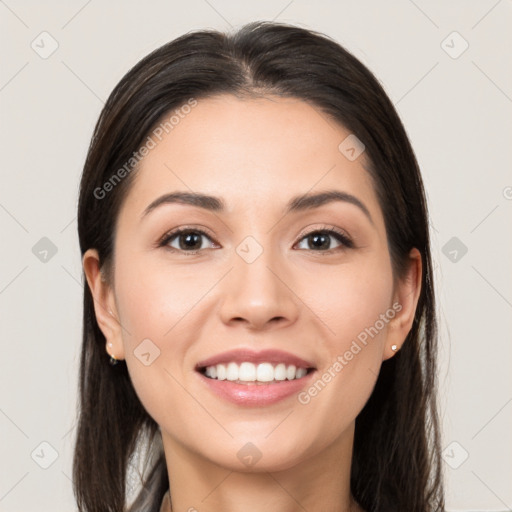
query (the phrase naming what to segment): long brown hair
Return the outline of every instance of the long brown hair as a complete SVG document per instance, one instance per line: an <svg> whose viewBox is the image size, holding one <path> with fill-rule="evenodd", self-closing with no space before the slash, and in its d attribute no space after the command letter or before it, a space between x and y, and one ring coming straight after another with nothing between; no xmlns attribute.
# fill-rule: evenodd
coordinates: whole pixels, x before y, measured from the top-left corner
<svg viewBox="0 0 512 512"><path fill-rule="evenodd" d="M438 512L444 510L436 390L437 331L427 205L419 167L401 121L379 82L361 62L328 36L296 26L269 22L252 22L231 35L208 29L190 32L153 51L129 71L111 93L94 130L81 181L78 211L78 231L82 256L88 248L96 248L108 280L113 284L114 244L116 217L137 172L136 166L125 167L163 116L191 101L225 93L246 97L269 94L306 100L354 134L365 144L370 172L384 217L395 278L403 276L410 248L416 247L421 252L423 268L422 287L413 325L401 350L391 359L384 361L373 393L356 420L351 479L352 494L367 512ZM141 447L146 445L148 470L131 511L157 511L169 482L158 425L146 412L135 393L125 363L109 366L103 335L97 324L90 290L85 285L77 435L73 464L74 490L80 511L119 512L127 508L127 470ZM105 182L112 184L106 194Z"/></svg>

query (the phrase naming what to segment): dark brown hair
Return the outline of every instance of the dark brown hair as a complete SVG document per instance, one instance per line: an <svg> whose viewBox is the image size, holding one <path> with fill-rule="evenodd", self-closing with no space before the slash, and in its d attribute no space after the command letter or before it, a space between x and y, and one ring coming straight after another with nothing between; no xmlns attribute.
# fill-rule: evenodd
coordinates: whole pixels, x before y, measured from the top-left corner
<svg viewBox="0 0 512 512"><path fill-rule="evenodd" d="M78 230L81 253L95 247L107 277L113 285L115 227L119 209L136 176L136 166L105 193L104 186L131 158L163 116L187 103L193 97L196 101L220 94L233 94L243 98L269 94L305 100L357 136L365 144L368 167L383 212L395 279L404 275L409 252L414 246L421 252L423 268L422 287L413 325L401 350L391 359L384 361L372 395L357 418L351 475L352 494L367 512L436 512L444 510L436 397L436 368L437 332L427 206L419 167L403 126L393 106L379 82L363 64L328 36L296 26L269 22L253 22L230 35L205 29L188 33L151 52L121 79L111 94L96 125L82 175L78 209ZM141 489L130 511L156 511L169 484L158 425L147 413L135 393L125 363L110 367L105 349L105 339L97 324L90 290L84 286L83 341L79 381L79 413L73 469L74 490L80 511L116 512L126 510L127 468L143 445L151 455Z"/></svg>

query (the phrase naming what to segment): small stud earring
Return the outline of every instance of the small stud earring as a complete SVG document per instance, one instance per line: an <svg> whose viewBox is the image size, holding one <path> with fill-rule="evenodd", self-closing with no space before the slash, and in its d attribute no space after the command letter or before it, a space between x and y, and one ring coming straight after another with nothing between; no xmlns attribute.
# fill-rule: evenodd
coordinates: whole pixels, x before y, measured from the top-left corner
<svg viewBox="0 0 512 512"><path fill-rule="evenodd" d="M119 360L118 360L107 351L107 352L109 356L109 364L113 366L115 366L117 363L118 365ZM113 344L110 342L109 344L108 342L108 347L111 348L112 348Z"/></svg>
<svg viewBox="0 0 512 512"><path fill-rule="evenodd" d="M395 351L393 352L397 351L397 347L398 349L397 344L396 346L395 344L391 346L392 351Z"/></svg>

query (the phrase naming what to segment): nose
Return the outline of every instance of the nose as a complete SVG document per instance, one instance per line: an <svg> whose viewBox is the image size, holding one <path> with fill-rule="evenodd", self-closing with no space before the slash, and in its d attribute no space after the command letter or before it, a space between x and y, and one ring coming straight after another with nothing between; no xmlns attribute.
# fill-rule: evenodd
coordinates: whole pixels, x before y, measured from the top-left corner
<svg viewBox="0 0 512 512"><path fill-rule="evenodd" d="M242 325L251 330L266 330L290 325L297 321L299 311L297 299L293 291L293 284L289 275L284 270L282 265L278 266L275 259L271 258L269 253L264 251L256 261L248 263L235 254L235 262L234 267L225 281L225 287L221 301L220 313L221 319L226 325Z"/></svg>

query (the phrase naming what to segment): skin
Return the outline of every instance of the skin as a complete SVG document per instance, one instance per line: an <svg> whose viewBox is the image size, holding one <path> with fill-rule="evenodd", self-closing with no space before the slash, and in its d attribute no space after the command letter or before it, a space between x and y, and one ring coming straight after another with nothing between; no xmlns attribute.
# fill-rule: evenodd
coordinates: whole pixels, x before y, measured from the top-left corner
<svg viewBox="0 0 512 512"><path fill-rule="evenodd" d="M95 301L97 321L107 340L107 351L118 359L125 359L133 385L144 407L160 426L168 470L173 511L197 510L201 512L250 510L254 512L333 511L361 510L350 495L349 481L355 419L372 392L382 361L394 355L391 345L401 346L412 325L421 285L421 256L416 249L411 250L408 274L400 281L393 276L383 217L363 155L351 162L337 148L350 132L304 101L274 97L243 99L223 95L203 100L145 156L116 222L114 283L101 280L97 251L90 249L83 256L83 267ZM234 406L206 390L194 368L198 361L232 348L279 348L313 362L320 377L367 327L371 326L397 302L402 308L307 405L299 403L296 396L264 408ZM371 220L355 205L337 200L305 211L283 214L286 203L294 196L334 189L355 195L368 209ZM221 197L227 206L224 212L213 212L194 206L176 203L159 206L141 221L142 213L151 202L163 194L176 191L197 192ZM182 226L206 230L199 253L191 255L179 250L179 235L162 248L156 244L167 231ZM348 249L331 237L322 250L313 248L306 235L333 225L353 239L354 247ZM235 249L249 235L264 249L261 255L249 265ZM133 352L148 337L161 353L149 366L143 365ZM244 465L236 454L250 441L261 453L261 459L253 466Z"/></svg>

